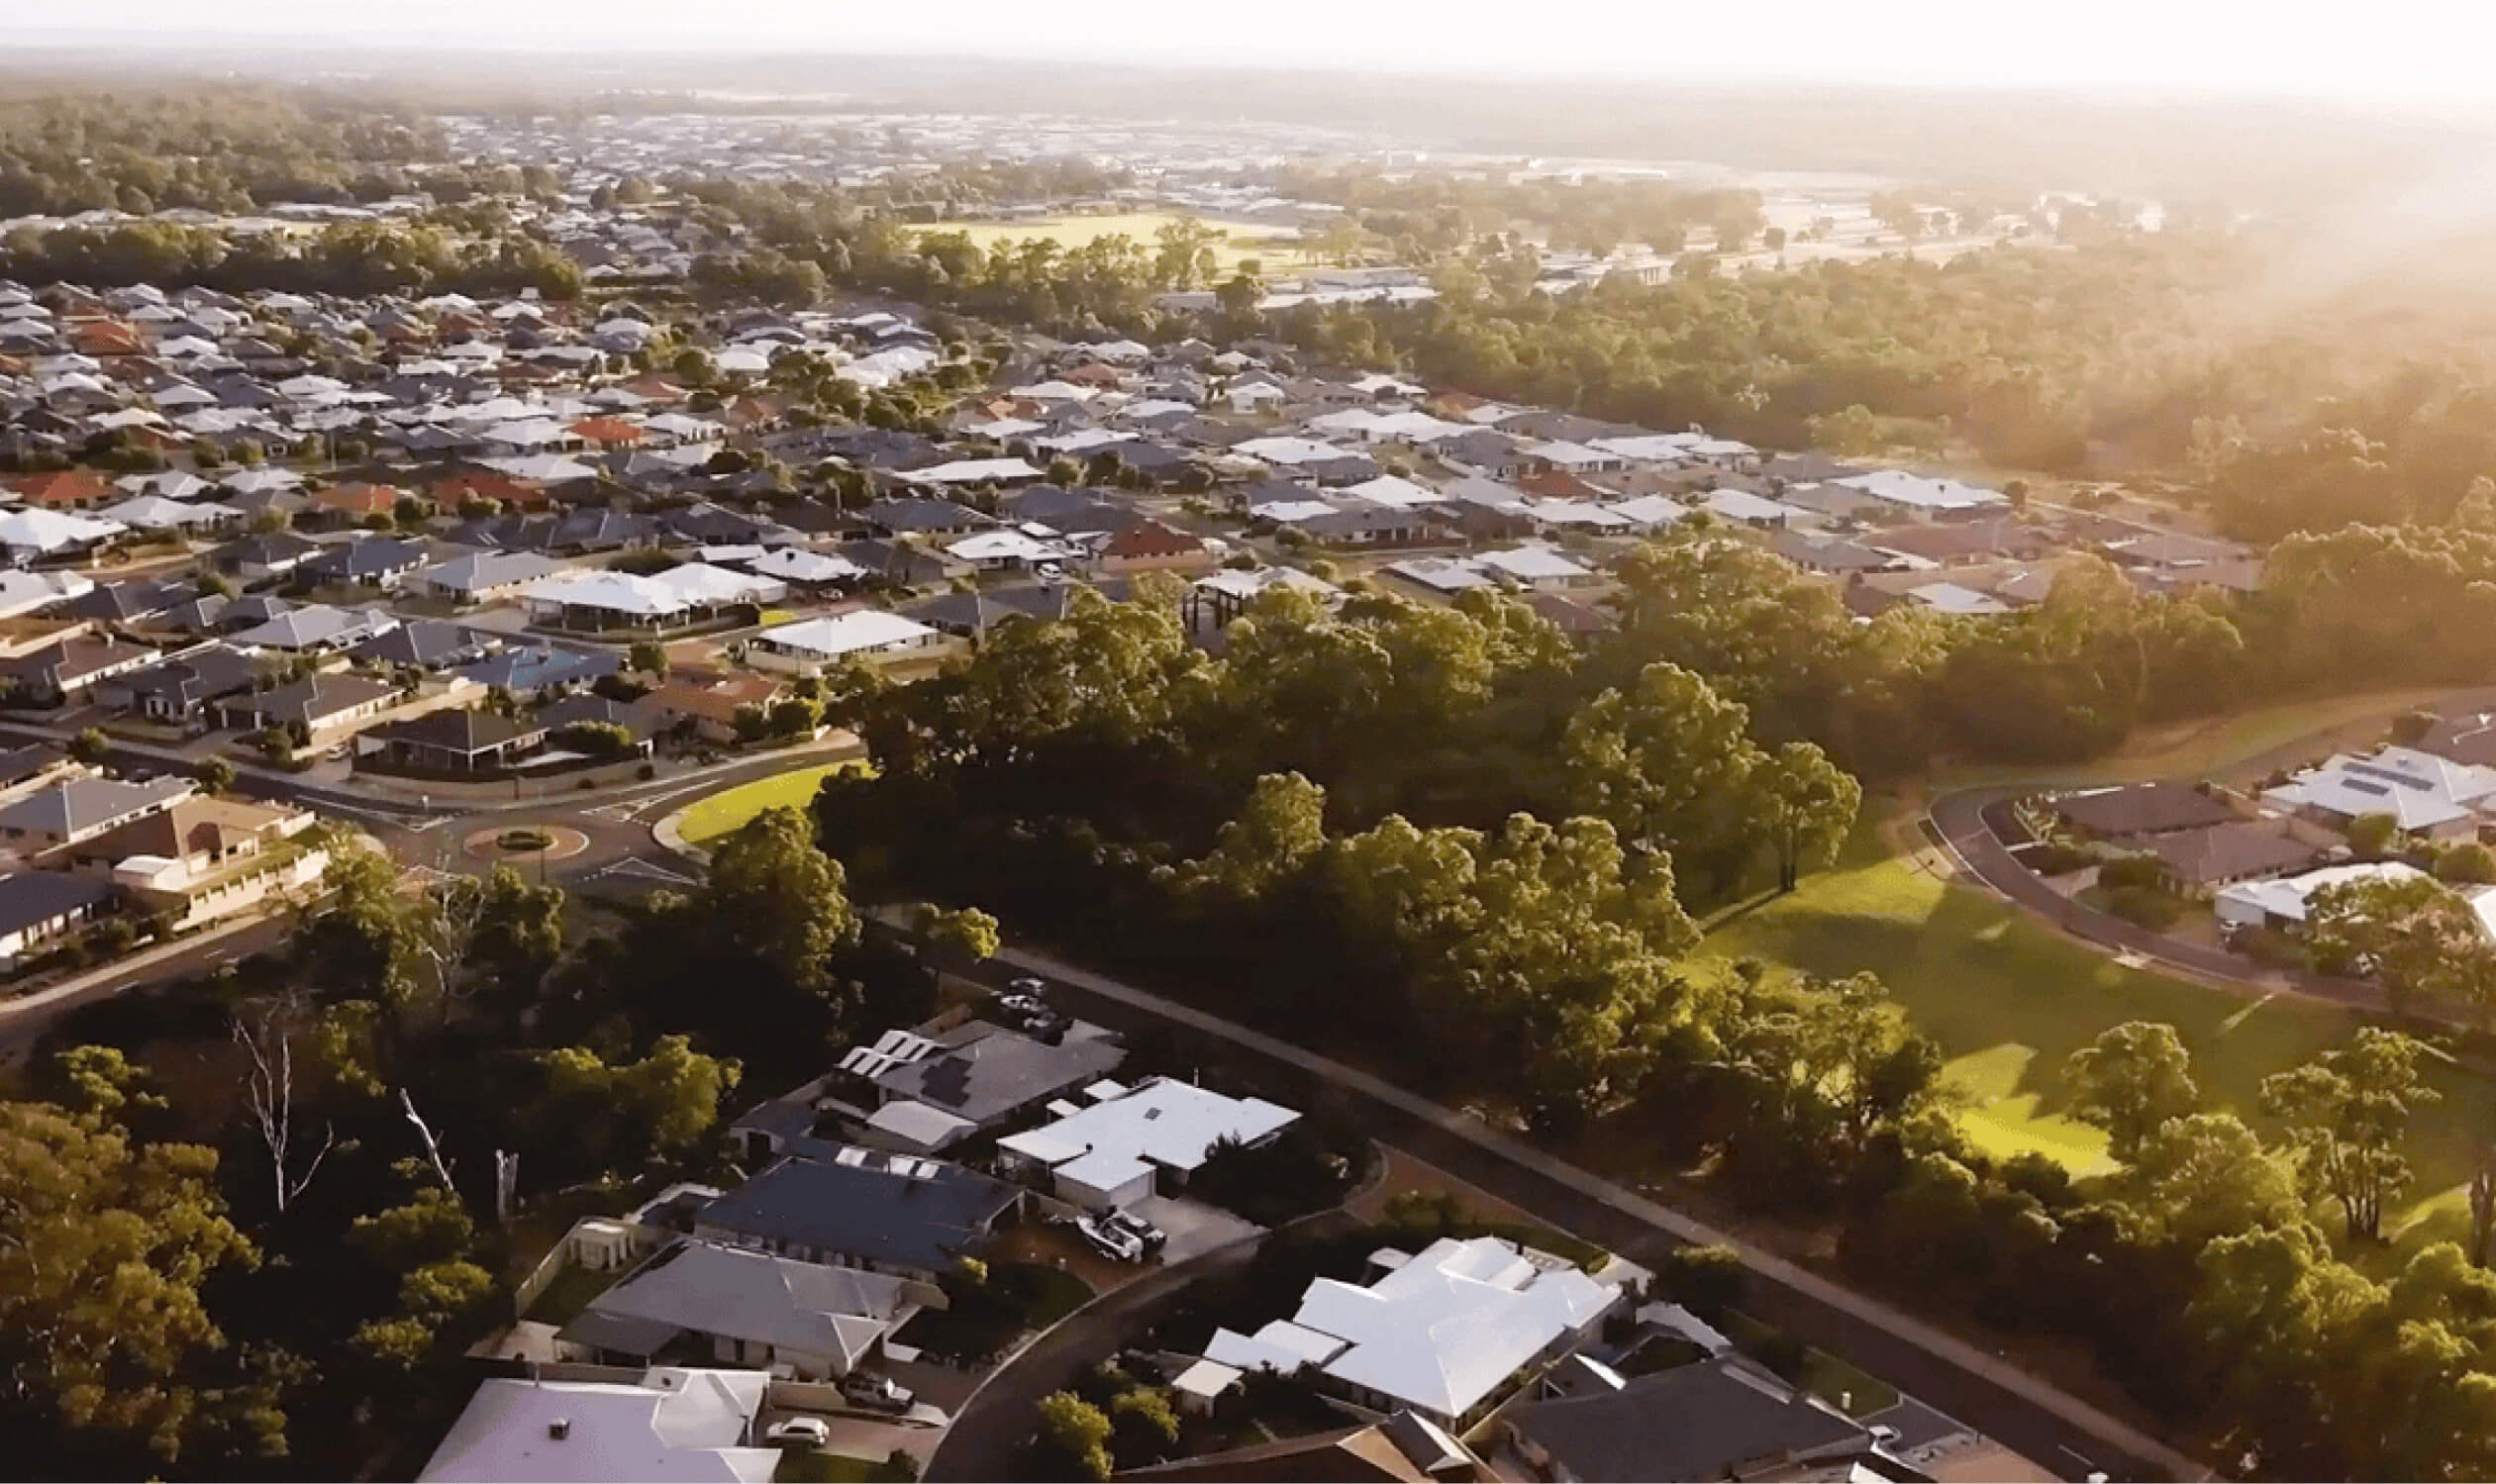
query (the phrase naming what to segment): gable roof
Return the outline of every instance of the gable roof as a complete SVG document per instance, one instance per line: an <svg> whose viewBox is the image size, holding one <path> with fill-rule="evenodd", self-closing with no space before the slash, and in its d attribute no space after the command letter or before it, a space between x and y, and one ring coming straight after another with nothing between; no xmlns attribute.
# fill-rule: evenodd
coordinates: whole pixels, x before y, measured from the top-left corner
<svg viewBox="0 0 2496 1484"><path fill-rule="evenodd" d="M879 1266L943 1272L958 1257L983 1245L991 1223L1022 1198L1019 1189L955 1164L836 1146L823 1157L785 1157L698 1212L696 1228L794 1244Z"/></svg>
<svg viewBox="0 0 2496 1484"><path fill-rule="evenodd" d="M50 923L112 896L112 887L105 881L49 870L20 872L0 876L0 935L15 934Z"/></svg>
<svg viewBox="0 0 2496 1484"><path fill-rule="evenodd" d="M1514 1428L1556 1459L1571 1477L1593 1484L1625 1484L1653 1478L1696 1483L1753 1477L1776 1463L1868 1450L1875 1444L1869 1429L1737 1356L1721 1356L1635 1378L1618 1391L1600 1391L1529 1404L1506 1415Z"/></svg>
<svg viewBox="0 0 2496 1484"><path fill-rule="evenodd" d="M873 1079L887 1097L908 1097L984 1126L1018 1109L1075 1085L1087 1083L1115 1068L1125 1056L1123 1045L1105 1036L1070 1036L1054 1045L1000 1028L980 1025L974 1038L919 1061L892 1068Z"/></svg>
<svg viewBox="0 0 2496 1484"><path fill-rule="evenodd" d="M2113 839L2221 825L2238 817L2225 803L2185 783L2159 781L2109 787L2064 795L2052 801L2053 812L2069 823L2102 838Z"/></svg>
<svg viewBox="0 0 2496 1484"><path fill-rule="evenodd" d="M905 1280L860 1269L824 1265L697 1239L679 1239L656 1253L597 1297L562 1333L562 1337L598 1348L645 1355L654 1353L685 1333L728 1337L835 1360L843 1372L862 1358L910 1305Z"/></svg>

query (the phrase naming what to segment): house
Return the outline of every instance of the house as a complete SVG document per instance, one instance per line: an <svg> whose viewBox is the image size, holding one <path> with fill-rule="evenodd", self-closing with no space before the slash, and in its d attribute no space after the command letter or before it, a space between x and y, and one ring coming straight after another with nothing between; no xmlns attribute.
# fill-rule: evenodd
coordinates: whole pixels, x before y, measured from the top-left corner
<svg viewBox="0 0 2496 1484"><path fill-rule="evenodd" d="M160 658L160 650L90 634L73 634L35 651L0 663L0 678L19 694L45 705L58 705L82 697L98 683L150 666Z"/></svg>
<svg viewBox="0 0 2496 1484"><path fill-rule="evenodd" d="M1125 1057L1125 1047L1113 1035L1096 1027L1080 1024L1054 1040L1043 1040L981 1022L972 1022L941 1037L939 1045L923 1058L888 1067L870 1078L879 1106L905 1100L924 1104L983 1130L994 1129L1074 1088L1090 1085L1114 1070Z"/></svg>
<svg viewBox="0 0 2496 1484"><path fill-rule="evenodd" d="M2168 832L2138 841L2138 847L2158 860L2169 887L2185 895L2202 896L2222 885L2310 868L2327 853L2324 846L2299 832L2315 829L2284 821L2233 821Z"/></svg>
<svg viewBox="0 0 2496 1484"><path fill-rule="evenodd" d="M639 701L641 706L659 720L663 729L682 728L705 740L722 742L735 741L737 713L749 708L766 709L788 692L782 681L761 675L680 669Z"/></svg>
<svg viewBox="0 0 2496 1484"><path fill-rule="evenodd" d="M84 777L69 780L0 807L0 841L19 853L32 854L92 838L129 821L160 811L197 791L188 778L160 777L140 784L102 777Z"/></svg>
<svg viewBox="0 0 2496 1484"><path fill-rule="evenodd" d="M500 647L460 664L453 672L457 680L527 699L564 694L625 669L626 656L615 651L565 648L543 644Z"/></svg>
<svg viewBox="0 0 2496 1484"><path fill-rule="evenodd" d="M975 510L948 500L909 497L885 497L867 503L856 512L868 526L889 536L961 534L996 524L993 519Z"/></svg>
<svg viewBox="0 0 2496 1484"><path fill-rule="evenodd" d="M1282 586L1310 592L1329 602L1341 597L1343 589L1298 567L1276 566L1245 570L1225 568L1193 581L1182 604L1182 615L1190 631L1226 627L1265 592Z"/></svg>
<svg viewBox="0 0 2496 1484"><path fill-rule="evenodd" d="M1027 1195L1018 1187L951 1163L849 1146L813 1144L807 1153L777 1160L736 1189L712 1200L691 1214L691 1233L698 1238L806 1261L933 1282L954 1271L961 1258L985 1253L998 1230L1020 1216Z"/></svg>
<svg viewBox="0 0 2496 1484"><path fill-rule="evenodd" d="M2389 815L2403 833L2435 840L2461 840L2476 835L2482 812L2496 811L2496 768L2465 765L2409 747L2389 745L2369 758L2343 753L2260 794L2262 802L2343 831L2367 814Z"/></svg>
<svg viewBox="0 0 2496 1484"><path fill-rule="evenodd" d="M1848 576L1858 573L1893 571L1904 568L1908 563L1896 553L1877 550L1866 544L1840 537L1783 531L1770 541L1770 549L1806 571L1829 576Z"/></svg>
<svg viewBox="0 0 2496 1484"><path fill-rule="evenodd" d="M1712 490L1702 498L1699 506L1720 520L1760 530L1783 530L1803 513L1794 508L1741 489L1725 487Z"/></svg>
<svg viewBox="0 0 2496 1484"><path fill-rule="evenodd" d="M0 970L14 970L36 949L70 933L105 910L114 896L109 883L52 871L27 871L0 875Z"/></svg>
<svg viewBox="0 0 2496 1484"><path fill-rule="evenodd" d="M266 622L235 633L230 641L239 647L279 649L290 653L314 655L341 651L400 626L399 618L384 612L339 608L324 604L308 604L276 614Z"/></svg>
<svg viewBox="0 0 2496 1484"><path fill-rule="evenodd" d="M932 1284L856 1268L824 1265L687 1237L664 1246L591 1301L557 1336L561 1345L615 1363L699 1346L722 1364L748 1366L809 1381L840 1379L878 1356L883 1340L925 1308L944 1308L947 1300Z"/></svg>
<svg viewBox="0 0 2496 1484"><path fill-rule="evenodd" d="M1716 1481L1808 1478L1913 1479L1925 1476L1899 1459L1883 1458L1885 1466L1849 1473L1848 1464L1881 1453L1883 1443L1867 1426L1739 1354L1715 1355L1664 1370L1520 1406L1501 1417L1498 1431L1544 1478L1580 1484L1636 1484L1644 1480Z"/></svg>
<svg viewBox="0 0 2496 1484"><path fill-rule="evenodd" d="M321 582L395 589L431 560L431 552L422 542L375 538L331 546L304 563L300 570Z"/></svg>
<svg viewBox="0 0 2496 1484"><path fill-rule="evenodd" d="M1861 539L1866 545L1914 560L1944 567L1998 560L2035 561L2054 551L2055 542L2043 532L2005 517L1940 525L1911 525L1874 532Z"/></svg>
<svg viewBox="0 0 2496 1484"><path fill-rule="evenodd" d="M608 1484L619 1479L668 1484L766 1484L783 1459L780 1448L760 1445L760 1430L771 1378L766 1372L653 1366L632 1381L580 1381L528 1376L485 1379L418 1476L422 1484Z"/></svg>
<svg viewBox="0 0 2496 1484"><path fill-rule="evenodd" d="M484 659L503 645L502 637L443 620L417 619L358 643L347 651L350 658L396 668L437 671Z"/></svg>
<svg viewBox="0 0 2496 1484"><path fill-rule="evenodd" d="M248 581L258 581L285 575L323 550L320 544L288 531L246 537L216 548L207 557L207 564Z"/></svg>
<svg viewBox="0 0 2496 1484"><path fill-rule="evenodd" d="M2234 932L2264 929L2290 933L2303 931L2313 895L2327 888L2368 882L2400 882L2425 878L2425 873L2404 862L2357 862L2325 867L2289 877L2238 882L2219 889L2212 897L2213 914L2223 931Z"/></svg>
<svg viewBox="0 0 2496 1484"><path fill-rule="evenodd" d="M519 591L519 600L533 623L551 628L595 632L623 629L658 630L695 623L703 611L674 587L652 577L612 570L566 569L529 583Z"/></svg>
<svg viewBox="0 0 2496 1484"><path fill-rule="evenodd" d="M355 727L387 710L401 695L397 685L353 674L316 673L274 689L234 694L211 704L219 727L256 731L281 726L314 742Z"/></svg>
<svg viewBox="0 0 2496 1484"><path fill-rule="evenodd" d="M1937 582L1909 588L1903 595L1907 600L1943 614L1965 616L1996 616L2009 613L2011 607L1999 599L1956 583Z"/></svg>
<svg viewBox="0 0 2496 1484"><path fill-rule="evenodd" d="M0 749L0 802L17 799L70 778L86 776L90 770L49 744L38 742Z"/></svg>
<svg viewBox="0 0 2496 1484"><path fill-rule="evenodd" d="M12 560L25 564L42 558L87 552L129 533L129 528L117 521L61 513L45 509L26 509L0 514L0 545Z"/></svg>
<svg viewBox="0 0 2496 1484"><path fill-rule="evenodd" d="M377 755L390 767L407 771L458 775L501 770L515 759L544 746L550 729L547 723L517 720L492 710L443 708L373 728L358 739L357 765Z"/></svg>
<svg viewBox="0 0 2496 1484"><path fill-rule="evenodd" d="M945 633L903 615L872 609L857 609L843 613L764 629L749 640L746 660L758 668L812 676L851 656L890 656L937 647L946 642Z"/></svg>
<svg viewBox="0 0 2496 1484"><path fill-rule="evenodd" d="M462 606L489 604L513 598L532 583L568 570L563 563L534 552L487 551L466 555L420 569L411 575L410 583L420 594L449 600Z"/></svg>
<svg viewBox="0 0 2496 1484"><path fill-rule="evenodd" d="M2206 829L2235 821L2240 816L2224 800L2202 789L2182 783L2160 781L2113 786L2060 795L2047 806L2064 824L2094 840L2117 841L2180 831Z"/></svg>
<svg viewBox="0 0 2496 1484"><path fill-rule="evenodd" d="M1115 1210L1158 1193L1175 1194L1218 1145L1229 1142L1251 1146L1267 1141L1300 1119L1296 1112L1256 1098L1237 1099L1191 1084L1156 1076L1131 1089L1120 1089L1056 1121L997 1141L1003 1169L1045 1176L1057 1197L1093 1210Z"/></svg>
<svg viewBox="0 0 2496 1484"><path fill-rule="evenodd" d="M1270 1322L1251 1336L1218 1329L1205 1356L1221 1365L1305 1375L1320 1388L1372 1411L1407 1409L1440 1425L1462 1431L1488 1411L1522 1369L1570 1352L1628 1301L1620 1287L1597 1281L1564 1260L1529 1251L1500 1237L1443 1237L1416 1255L1384 1247L1370 1257L1375 1279L1364 1286L1322 1277L1311 1284L1292 1320Z"/></svg>
<svg viewBox="0 0 2496 1484"><path fill-rule="evenodd" d="M1546 545L1529 544L1505 550L1486 551L1470 559L1479 569L1501 580L1536 591L1552 592L1573 590L1598 585L1602 580L1600 574Z"/></svg>
<svg viewBox="0 0 2496 1484"><path fill-rule="evenodd" d="M1044 471L1017 457L954 460L907 472L904 477L912 483L939 486L1027 483L1045 477Z"/></svg>
<svg viewBox="0 0 2496 1484"><path fill-rule="evenodd" d="M91 471L83 468L72 468L58 471L18 476L4 483L25 505L48 510L75 510L96 508L114 502L119 492L109 483Z"/></svg>
<svg viewBox="0 0 2496 1484"><path fill-rule="evenodd" d="M1876 470L1862 474L1843 476L1822 482L1862 493L1893 514L1917 520L1963 519L2007 510L2012 502L2004 495L1947 479L1930 479L1896 470Z"/></svg>
<svg viewBox="0 0 2496 1484"><path fill-rule="evenodd" d="M65 847L60 853L71 869L109 882L180 929L228 916L318 880L329 862L326 850L288 847L288 841L312 827L315 818L302 808L194 796Z"/></svg>
<svg viewBox="0 0 2496 1484"><path fill-rule="evenodd" d="M259 665L253 656L225 643L213 643L182 650L160 662L113 677L95 689L101 703L125 712L134 712L147 721L191 730L206 730L209 706L216 700L250 688L259 679Z"/></svg>
<svg viewBox="0 0 2496 1484"><path fill-rule="evenodd" d="M1409 1412L1399 1412L1383 1421L1267 1441L1123 1471L1112 1476L1116 1480L1164 1481L1168 1484L1463 1484L1500 1477L1470 1449L1442 1428ZM1171 1383L1183 1412L1198 1388L1190 1380L1198 1371L1237 1377L1237 1371L1200 1361Z"/></svg>

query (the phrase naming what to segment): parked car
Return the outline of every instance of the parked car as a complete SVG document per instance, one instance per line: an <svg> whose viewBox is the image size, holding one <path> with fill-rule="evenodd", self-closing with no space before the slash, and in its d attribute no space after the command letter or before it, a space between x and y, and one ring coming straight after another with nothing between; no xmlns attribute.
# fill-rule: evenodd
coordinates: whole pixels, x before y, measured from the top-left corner
<svg viewBox="0 0 2496 1484"><path fill-rule="evenodd" d="M1109 1221L1087 1215L1076 1220L1075 1228L1088 1243L1104 1255L1119 1261L1138 1262L1144 1260L1145 1248L1142 1239L1134 1233Z"/></svg>
<svg viewBox="0 0 2496 1484"><path fill-rule="evenodd" d="M1134 1237L1141 1243L1146 1257L1157 1256L1167 1242L1167 1235L1151 1223L1131 1212L1121 1209L1106 1214L1103 1220Z"/></svg>
<svg viewBox="0 0 2496 1484"><path fill-rule="evenodd" d="M841 1389L844 1396L856 1405L870 1409L898 1413L908 1411L915 1400L913 1392L886 1377L856 1372L843 1379Z"/></svg>
<svg viewBox="0 0 2496 1484"><path fill-rule="evenodd" d="M796 1417L772 1425L766 1430L765 1438L768 1443L783 1445L800 1445L820 1447L829 1441L829 1427L823 1419L812 1417Z"/></svg>

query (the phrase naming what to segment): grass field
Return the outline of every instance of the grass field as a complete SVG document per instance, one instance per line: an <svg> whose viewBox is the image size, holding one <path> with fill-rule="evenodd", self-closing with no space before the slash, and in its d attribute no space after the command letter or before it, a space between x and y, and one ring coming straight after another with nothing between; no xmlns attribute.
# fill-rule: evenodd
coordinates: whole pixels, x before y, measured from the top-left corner
<svg viewBox="0 0 2496 1484"><path fill-rule="evenodd" d="M2372 729L2362 724L2446 697L2449 690L2404 689L2291 702L2234 714L2225 718L2145 733L2120 751L2101 759L2064 768L1993 767L1951 769L1935 778L1930 788L1937 794L1964 788L2020 783L2068 786L2161 778L2189 779L2224 772L2250 759L2311 737L2317 757L2330 747L2325 734L2347 728Z"/></svg>
<svg viewBox="0 0 2496 1484"><path fill-rule="evenodd" d="M802 768L755 781L700 800L686 810L681 833L689 843L701 845L735 832L767 808L784 805L805 810L811 803L823 778L835 772L861 765L855 762L847 761Z"/></svg>
<svg viewBox="0 0 2496 1484"><path fill-rule="evenodd" d="M2173 1024L2191 1051L2206 1101L2259 1124L2258 1081L2346 1039L2354 1022L2336 1008L2284 996L2242 995L2154 972L2129 969L1977 889L1947 883L1928 857L1891 855L1869 809L1838 866L1806 878L1797 892L1721 916L1711 928L1701 952L1727 961L1749 956L1780 969L1834 977L1865 969L1878 974L1918 1028L1942 1044L1947 1078L1966 1100L1959 1118L1971 1141L1996 1155L2038 1150L2084 1174L2106 1168L2105 1139L2096 1131L2064 1117L2058 1067L2066 1055L2111 1026L2134 1019ZM2420 1172L2419 1207L2391 1225L2416 1222L2409 1240L2452 1235L2463 1223L2457 1186L2466 1172L2472 1132L2496 1122L2496 1086L2455 1069L2437 1079L2446 1101L2418 1118L2409 1151Z"/></svg>
<svg viewBox="0 0 2496 1484"><path fill-rule="evenodd" d="M1156 234L1161 227L1185 219L1180 213L1155 211L1047 218L1001 222L948 222L922 225L915 230L925 233L961 233L984 251L998 244L1048 237L1070 250L1105 237L1125 235L1147 251L1157 249ZM1283 267L1303 264L1302 248L1289 230L1269 223L1241 223L1199 218L1204 225L1227 236L1213 247L1221 272L1229 273L1245 259L1258 258L1269 276Z"/></svg>

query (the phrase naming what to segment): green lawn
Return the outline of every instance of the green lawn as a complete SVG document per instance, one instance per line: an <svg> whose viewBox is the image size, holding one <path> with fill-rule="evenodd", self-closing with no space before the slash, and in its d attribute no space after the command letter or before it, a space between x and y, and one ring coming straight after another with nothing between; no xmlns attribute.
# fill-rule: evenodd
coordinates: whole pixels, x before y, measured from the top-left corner
<svg viewBox="0 0 2496 1484"><path fill-rule="evenodd" d="M1870 811L1838 867L1807 877L1798 892L1718 918L1700 951L1729 961L1747 955L1779 968L1834 977L1860 970L1877 972L1919 1029L1939 1041L1948 1059L1945 1073L1966 1099L1960 1120L1973 1143L1995 1154L2039 1150L2083 1173L2104 1168L2105 1140L2097 1132L2059 1115L2065 1096L2056 1072L2065 1055L2111 1026L2133 1019L2171 1023L2186 1042L2207 1101L2257 1122L2258 1081L2346 1039L2354 1022L2338 1009L2292 998L2240 995L2152 972L2128 969L1977 889L1947 883L1927 857L1888 856ZM2413 1240L2457 1230L2463 1213L2455 1189L2466 1173L2472 1130L2496 1122L2496 1086L2456 1070L2438 1079L2446 1101L2420 1119L2409 1149L2421 1175Z"/></svg>
<svg viewBox="0 0 2496 1484"><path fill-rule="evenodd" d="M832 1452L809 1449L791 1449L783 1452L773 1476L774 1484L864 1484L875 1477L880 1467L880 1462Z"/></svg>
<svg viewBox="0 0 2496 1484"><path fill-rule="evenodd" d="M1987 766L1949 769L1933 779L1931 791L1938 794L1963 788L2030 782L2070 786L2160 778L2188 779L2217 773L2305 738L2315 738L2318 757L2325 749L2321 735L2443 699L2449 690L2413 688L2295 701L2249 710L2189 727L2146 732L2123 749L2104 758L2065 767Z"/></svg>
<svg viewBox="0 0 2496 1484"><path fill-rule="evenodd" d="M692 844L704 844L735 832L767 808L786 805L803 810L810 805L822 780L836 771L859 766L852 760L802 768L765 778L702 799L687 809L682 827L683 838Z"/></svg>
<svg viewBox="0 0 2496 1484"><path fill-rule="evenodd" d="M530 1321L561 1326L573 1320L594 1300L611 1286L620 1274L574 1266L565 1267L541 1293L523 1318Z"/></svg>

